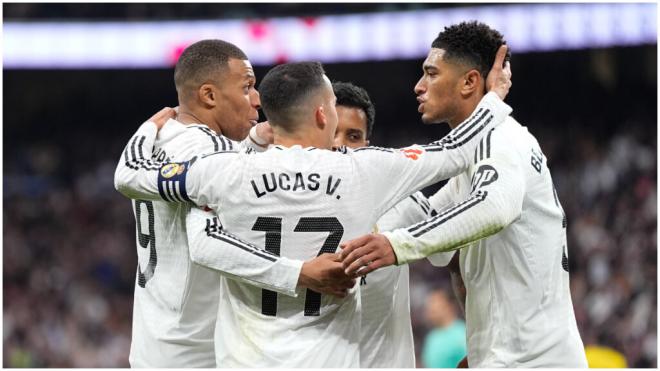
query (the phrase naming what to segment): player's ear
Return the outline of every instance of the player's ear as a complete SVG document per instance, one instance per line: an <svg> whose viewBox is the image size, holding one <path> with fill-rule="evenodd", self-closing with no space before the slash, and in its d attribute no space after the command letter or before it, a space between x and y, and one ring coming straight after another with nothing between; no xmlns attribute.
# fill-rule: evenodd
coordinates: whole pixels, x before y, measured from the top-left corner
<svg viewBox="0 0 660 371"><path fill-rule="evenodd" d="M327 117L323 106L321 105L316 108L315 113L316 124L319 129L324 129L327 124Z"/></svg>
<svg viewBox="0 0 660 371"><path fill-rule="evenodd" d="M472 94L479 89L479 85L483 79L480 73L475 69L471 69L463 75L463 77L461 80L461 87L460 91L462 95L466 96Z"/></svg>
<svg viewBox="0 0 660 371"><path fill-rule="evenodd" d="M365 146L369 146L370 142L371 141L367 140L365 142Z"/></svg>
<svg viewBox="0 0 660 371"><path fill-rule="evenodd" d="M208 83L206 84L202 84L199 88L197 92L199 101L204 105L208 107L215 107L217 104L218 94L217 94L213 85Z"/></svg>

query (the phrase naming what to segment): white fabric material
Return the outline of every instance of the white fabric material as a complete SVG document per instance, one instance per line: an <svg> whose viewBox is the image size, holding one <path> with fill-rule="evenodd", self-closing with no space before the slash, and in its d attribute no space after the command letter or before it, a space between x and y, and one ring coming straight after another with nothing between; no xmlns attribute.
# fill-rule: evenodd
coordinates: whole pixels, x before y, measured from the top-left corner
<svg viewBox="0 0 660 371"><path fill-rule="evenodd" d="M415 355L410 310L409 277L409 269L408 265L387 267L370 273L360 282L362 309L362 329L360 343L360 367L365 368L415 368ZM429 203L420 191L413 196L406 198L397 204L377 221L377 231L390 230L410 225L430 217Z"/></svg>
<svg viewBox="0 0 660 371"><path fill-rule="evenodd" d="M425 222L386 234L401 262L411 261L435 252L446 251L465 246L460 252L460 267L467 291L466 314L469 367L517 367L576 368L587 367L586 357L574 315L569 286L569 273L561 266L567 263L566 235L564 213L556 196L550 172L537 140L511 117L504 123L483 139L474 154L474 163L467 172L450 180L437 197L430 198L433 208L444 209L431 223Z"/></svg>
<svg viewBox="0 0 660 371"><path fill-rule="evenodd" d="M217 272L192 262L190 258L196 256L189 250L186 226L186 216L190 209L190 205L154 200L133 202L135 213L140 212L140 232L148 238L140 244L140 238L136 236L137 251L140 271L148 275L150 259L156 259L153 274L142 288L137 275L134 297L132 339L129 361L132 367L215 367L214 331L220 294L220 278ZM129 144L121 161L125 163L129 157L139 159L147 166L151 161L181 161L200 154L211 153L218 150L250 146L249 139L239 144L219 136L203 125L185 125L170 119L160 131L154 143L153 151ZM233 273L237 269L213 263L231 255L235 264L249 265L266 272L252 278L275 283L273 288L289 294L294 294L302 262L286 261L259 265L251 255L234 248L227 249L215 240L199 236L199 230L194 230L190 237L204 242L207 246L203 254L197 253L196 262ZM155 256L151 250L151 241L155 241ZM149 129L153 138L155 126ZM280 267L276 271L271 266Z"/></svg>
<svg viewBox="0 0 660 371"><path fill-rule="evenodd" d="M188 163L160 166L136 166L135 162L120 162L115 177L116 188L126 195L151 199L190 200L199 206L207 206L218 213L218 224L250 244L273 250L274 241L279 241L279 255L292 259L307 260L316 256L324 245L330 251L336 251L340 242L368 233L379 217L401 200L424 187L467 170L479 139L503 120L512 110L494 94L489 92L469 119L440 141L426 146L413 146L398 150L369 147L343 153L297 146L289 148L277 146L263 153L220 153L198 158ZM276 300L262 301L264 294L260 288L223 278L219 315L223 325L216 326L217 364L222 367L360 367L359 343L360 339L361 307L359 285L352 289L344 300L322 295L318 307L306 302L306 297L314 297L308 292L299 292L297 297L278 295ZM134 136L142 149L152 148L155 127L153 123L145 123ZM318 309L318 315L305 315L303 308ZM265 308L272 310L276 305L275 315L265 314Z"/></svg>

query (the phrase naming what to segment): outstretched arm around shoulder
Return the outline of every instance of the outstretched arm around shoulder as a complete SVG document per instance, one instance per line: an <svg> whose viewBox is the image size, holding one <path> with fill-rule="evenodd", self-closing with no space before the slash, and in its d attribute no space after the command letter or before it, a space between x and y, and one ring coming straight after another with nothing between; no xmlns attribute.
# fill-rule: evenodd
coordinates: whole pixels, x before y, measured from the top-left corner
<svg viewBox="0 0 660 371"><path fill-rule="evenodd" d="M297 296L296 288L308 288L321 293L342 297L347 294L347 290L354 286L355 280L345 274L337 254L325 254L305 262L276 255L243 240L224 229L218 217L212 212L192 208L186 219L186 224L191 260L198 264L217 271L227 277L259 287L291 296Z"/></svg>

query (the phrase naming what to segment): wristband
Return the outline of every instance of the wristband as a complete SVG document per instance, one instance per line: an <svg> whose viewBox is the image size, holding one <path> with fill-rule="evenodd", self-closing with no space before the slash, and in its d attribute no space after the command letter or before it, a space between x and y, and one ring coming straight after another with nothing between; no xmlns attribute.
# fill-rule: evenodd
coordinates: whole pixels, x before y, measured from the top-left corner
<svg viewBox="0 0 660 371"><path fill-rule="evenodd" d="M257 127L255 124L250 130L248 136L251 141L257 145L261 147L267 147L268 145L269 144L265 141L261 140L257 133Z"/></svg>

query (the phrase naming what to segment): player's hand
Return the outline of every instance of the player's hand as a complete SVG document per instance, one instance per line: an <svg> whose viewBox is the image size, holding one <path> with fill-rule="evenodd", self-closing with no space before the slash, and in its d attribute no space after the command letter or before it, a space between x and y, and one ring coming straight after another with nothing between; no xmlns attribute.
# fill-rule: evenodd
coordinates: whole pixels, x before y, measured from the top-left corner
<svg viewBox="0 0 660 371"><path fill-rule="evenodd" d="M494 91L503 101L512 85L511 79L512 77L510 62L505 60L508 48L506 44L504 44L498 49L494 63L486 79L486 87L487 91Z"/></svg>
<svg viewBox="0 0 660 371"><path fill-rule="evenodd" d="M308 288L319 293L332 295L341 298L346 297L348 290L355 286L356 280L345 274L341 261L338 254L325 253L303 264L298 283L299 286Z"/></svg>
<svg viewBox="0 0 660 371"><path fill-rule="evenodd" d="M268 121L264 121L256 124L255 129L257 138L253 138L251 133L249 138L256 144L262 147L268 147L268 145L273 144L274 140L274 134L271 126Z"/></svg>
<svg viewBox="0 0 660 371"><path fill-rule="evenodd" d="M363 276L379 268L391 265L396 264L397 260L389 240L383 234L368 234L346 242L340 245L342 249L341 253L342 263L346 273L350 276Z"/></svg>
<svg viewBox="0 0 660 371"><path fill-rule="evenodd" d="M165 107L151 117L148 121L155 123L159 131L168 120L176 117L177 112L177 108Z"/></svg>

